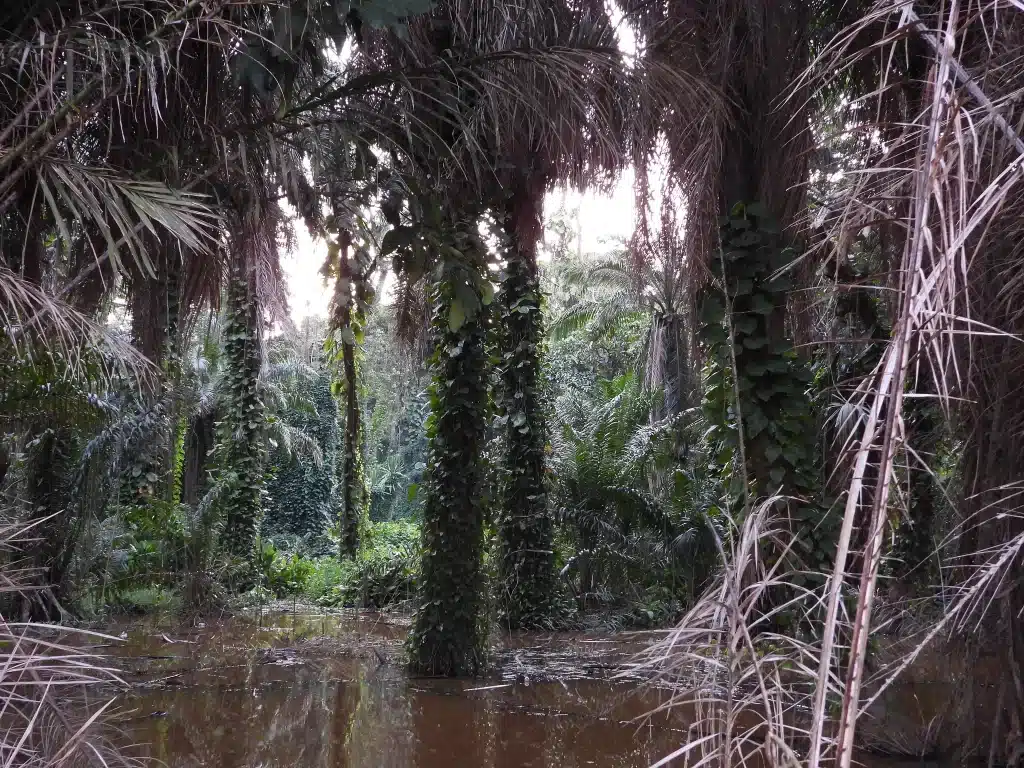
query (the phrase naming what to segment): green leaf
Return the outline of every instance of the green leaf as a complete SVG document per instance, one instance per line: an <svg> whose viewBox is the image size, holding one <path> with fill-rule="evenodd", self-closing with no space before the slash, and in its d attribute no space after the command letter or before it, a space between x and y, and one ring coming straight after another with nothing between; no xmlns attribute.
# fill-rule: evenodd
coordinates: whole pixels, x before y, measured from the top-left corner
<svg viewBox="0 0 1024 768"><path fill-rule="evenodd" d="M735 281L732 291L731 291L734 296L740 296L750 294L753 288L753 282L748 279L740 279Z"/></svg>
<svg viewBox="0 0 1024 768"><path fill-rule="evenodd" d="M786 473L784 468L776 467L770 471L769 475L773 483L777 486L781 485Z"/></svg>
<svg viewBox="0 0 1024 768"><path fill-rule="evenodd" d="M418 484L414 483L409 485L407 493L407 501L411 503L416 499L418 491Z"/></svg>
<svg viewBox="0 0 1024 768"><path fill-rule="evenodd" d="M466 318L465 311L461 301L457 298L452 300L448 315L448 324L450 329L453 333L458 331L464 324Z"/></svg>
<svg viewBox="0 0 1024 768"><path fill-rule="evenodd" d="M751 310L756 313L764 315L770 314L774 309L774 305L763 294L759 293L753 296L751 303Z"/></svg>
<svg viewBox="0 0 1024 768"><path fill-rule="evenodd" d="M730 245L741 248L748 248L761 242L761 237L756 231L745 231L730 239Z"/></svg>
<svg viewBox="0 0 1024 768"><path fill-rule="evenodd" d="M380 255L388 255L394 252L400 248L406 248L412 245L415 240L416 234L416 228L408 226L400 226L386 232L381 241L380 250Z"/></svg>
<svg viewBox="0 0 1024 768"><path fill-rule="evenodd" d="M493 284L488 280L484 280L481 285L481 301L484 306L488 306L492 303L495 293Z"/></svg>
<svg viewBox="0 0 1024 768"><path fill-rule="evenodd" d="M736 331L746 334L750 334L757 330L758 324L757 318L748 315L735 317L734 326Z"/></svg>
<svg viewBox="0 0 1024 768"><path fill-rule="evenodd" d="M713 325L719 323L724 319L725 311L723 304L718 296L713 295L707 297L703 303L700 314L702 322L709 325Z"/></svg>
<svg viewBox="0 0 1024 768"><path fill-rule="evenodd" d="M702 332L705 343L713 345L713 344L722 343L726 341L728 337L726 331L721 325L716 324L706 325Z"/></svg>

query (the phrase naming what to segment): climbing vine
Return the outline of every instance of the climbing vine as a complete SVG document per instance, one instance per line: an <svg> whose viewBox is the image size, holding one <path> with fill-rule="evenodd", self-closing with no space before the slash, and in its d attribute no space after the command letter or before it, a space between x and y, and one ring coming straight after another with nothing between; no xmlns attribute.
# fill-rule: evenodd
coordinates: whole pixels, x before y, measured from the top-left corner
<svg viewBox="0 0 1024 768"><path fill-rule="evenodd" d="M322 459L319 463L310 457L291 455L281 447L273 455L272 476L268 482L268 505L263 528L269 533L283 533L301 536L309 541L323 534L330 522L334 511L335 491L335 469L338 458L339 428L337 403L331 391L331 374L321 369L314 378L297 377L291 384L302 401L310 404L313 410L294 408L281 415L291 427L301 430L313 440L319 448Z"/></svg>
<svg viewBox="0 0 1024 768"><path fill-rule="evenodd" d="M471 217L455 230L443 246L447 256L436 271L432 289L433 379L430 391L431 414L426 424L429 443L422 534L422 570L419 607L408 642L411 668L424 674L459 675L475 673L483 663L485 638L481 573L484 513L483 495L489 365L487 350L488 306L494 291L486 277L485 249Z"/></svg>
<svg viewBox="0 0 1024 768"><path fill-rule="evenodd" d="M505 274L498 297L499 383L497 398L498 422L502 432L502 461L499 469L497 522L499 538L499 608L503 625L514 628L546 626L554 613L555 586L554 581L553 522L548 508L544 477L546 430L540 382L540 364L543 341L539 277L535 260L516 251L510 242Z"/></svg>
<svg viewBox="0 0 1024 768"><path fill-rule="evenodd" d="M793 348L785 333L785 308L790 279L778 272L791 263L793 252L782 244L779 230L761 204L738 204L722 220L720 230L721 251L712 267L713 283L707 290L701 309L699 335L707 353L708 371L704 407L712 426L707 438L719 441L719 461L725 471L734 506L741 507L751 498L777 494L799 497L802 501L791 508L799 526L798 540L806 550L811 566L826 566L829 549L825 543L834 535L823 515L816 461L817 428L810 395L811 371Z"/></svg>
<svg viewBox="0 0 1024 768"><path fill-rule="evenodd" d="M375 266L365 248L357 247L352 254L353 238L349 230L341 227L336 238L329 241L325 273L335 277L335 288L331 311L331 333L325 344L325 350L342 375L332 386L333 394L342 398L345 428L339 459L338 473L340 486L338 518L341 556L353 558L358 550L360 529L367 525L370 497L366 479L363 456L363 430L358 388L358 360L360 346L364 340L367 312L373 300L373 290L368 280ZM329 228L336 226L333 216L328 223Z"/></svg>
<svg viewBox="0 0 1024 768"><path fill-rule="evenodd" d="M221 487L216 499L219 509L217 517L223 524L221 543L226 552L247 562L253 555L262 517L264 481L264 449L262 437L264 428L264 406L258 392L260 355L256 333L257 313L245 279L236 275L229 286L225 328L223 332L226 403L214 452Z"/></svg>

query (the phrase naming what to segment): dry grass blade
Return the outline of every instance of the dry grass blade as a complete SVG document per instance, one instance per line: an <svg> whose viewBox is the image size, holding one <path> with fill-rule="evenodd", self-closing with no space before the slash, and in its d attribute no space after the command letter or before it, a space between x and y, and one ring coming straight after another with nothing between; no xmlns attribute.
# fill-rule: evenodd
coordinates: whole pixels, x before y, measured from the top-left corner
<svg viewBox="0 0 1024 768"><path fill-rule="evenodd" d="M681 707L692 712L693 724L685 745L659 764L684 756L688 765L729 767L748 763L798 767L800 759L789 745L806 736L805 714L813 691L815 646L774 629L775 622L784 612L800 617L799 621L812 621L819 608L819 595L803 586L802 572L793 568L791 523L786 515L777 511L793 500L772 497L755 506L736 527L728 545L719 541L725 569L674 630L635 661L638 667L655 671L657 680L668 685L674 694L664 707ZM834 676L825 681L832 693L840 687ZM777 596L782 594L791 596L781 602Z"/></svg>
<svg viewBox="0 0 1024 768"><path fill-rule="evenodd" d="M62 627L31 623L11 623L0 616L0 721L5 725L0 745L0 765L21 768L52 768L74 766L136 765L137 761L121 756L102 733L102 719L114 700L109 698L97 707L93 702L96 688L124 685L114 670L82 642L87 637L115 640L99 633L70 631ZM31 526L10 521L0 528L0 547L13 550ZM14 575L8 569L4 575L6 592L32 588L10 580Z"/></svg>

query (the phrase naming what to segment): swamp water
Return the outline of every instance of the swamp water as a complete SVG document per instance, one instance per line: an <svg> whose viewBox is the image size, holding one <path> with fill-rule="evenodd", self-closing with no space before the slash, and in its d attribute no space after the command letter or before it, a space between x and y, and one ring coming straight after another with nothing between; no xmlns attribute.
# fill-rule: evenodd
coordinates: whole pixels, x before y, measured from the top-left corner
<svg viewBox="0 0 1024 768"><path fill-rule="evenodd" d="M573 634L529 633L512 637L493 649L494 665L487 677L471 680L449 680L409 677L397 657L407 627L367 612L325 616L272 613L186 626L148 622L106 628L124 639L101 650L114 656L130 689L118 699L115 719L134 756L155 758L170 768L344 768L416 768L586 766L629 768L647 766L677 749L686 738L686 725L676 713L646 716L664 702L664 694L637 681L613 679L614 671L646 641Z"/></svg>

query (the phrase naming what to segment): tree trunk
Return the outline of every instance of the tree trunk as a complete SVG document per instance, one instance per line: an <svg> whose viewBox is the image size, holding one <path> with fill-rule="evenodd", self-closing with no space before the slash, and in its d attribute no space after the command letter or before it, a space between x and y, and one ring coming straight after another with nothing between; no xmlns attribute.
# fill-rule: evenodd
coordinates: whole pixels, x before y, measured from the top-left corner
<svg viewBox="0 0 1024 768"><path fill-rule="evenodd" d="M409 639L410 667L417 673L452 676L474 674L482 664L485 639L482 632L481 560L483 551L483 483L485 475L484 452L486 433L488 369L486 306L458 322L452 308L459 300L452 282L446 280L436 283L433 296L434 378L431 389L431 416L428 423L429 455L423 514L420 604ZM469 244L461 243L456 246L481 263L485 250L475 231L475 218L466 223L461 233Z"/></svg>
<svg viewBox="0 0 1024 768"><path fill-rule="evenodd" d="M792 234L786 230L803 208L807 168L807 125L803 113L777 107L797 72L802 71L807 54L808 10L798 3L771 4L760 0L733 14L730 34L736 60L721 72L723 89L733 106L731 121L723 127L719 188L721 212L727 222L720 230L725 259L715 255L711 268L723 281L728 295L721 297L729 314L735 353L727 355L730 368L735 357L735 375L739 386L747 469L758 495L807 492L811 483L809 453L815 442L803 389L809 378L804 366L792 356L792 343L786 332L787 278L773 280L771 276L791 258L784 249L792 243Z"/></svg>
<svg viewBox="0 0 1024 768"><path fill-rule="evenodd" d="M661 359L659 363L662 373L664 400L656 416L661 417L671 417L680 413L690 406L694 388L689 371L689 355L686 323L680 314L658 315L654 317L657 332L661 334Z"/></svg>
<svg viewBox="0 0 1024 768"><path fill-rule="evenodd" d="M344 295L337 295L334 326L342 331L342 384L344 392L345 427L340 466L342 492L340 521L341 537L340 548L342 557L354 558L358 552L360 527L367 516L368 495L362 456L362 423L358 395L358 375L355 324L359 310L351 288L363 277L357 274L349 257L352 237L348 230L342 230L339 235L338 284L348 286Z"/></svg>
<svg viewBox="0 0 1024 768"><path fill-rule="evenodd" d="M258 377L261 363L257 335L258 312L244 277L236 276L230 284L224 350L228 397L227 408L220 426L219 464L221 479L224 485L221 495L224 525L221 542L226 552L247 562L251 561L262 518L262 494L264 479L262 440L264 409L258 393Z"/></svg>
<svg viewBox="0 0 1024 768"><path fill-rule="evenodd" d="M341 472L343 492L341 530L341 555L354 558L358 551L360 523L366 515L366 493L361 448L361 417L358 399L358 389L355 345L343 342L343 358L345 430L343 443Z"/></svg>
<svg viewBox="0 0 1024 768"><path fill-rule="evenodd" d="M499 603L503 624L511 629L549 626L552 617L555 588L553 542L553 521L548 507L544 476L546 427L540 369L543 340L540 285L535 253L541 226L541 190L526 190L521 187L506 209L504 226L507 264L499 300L501 348L499 406L504 425L497 520L499 539Z"/></svg>
<svg viewBox="0 0 1024 768"><path fill-rule="evenodd" d="M194 509L206 491L206 473L208 452L214 447L215 435L214 423L211 416L198 416L190 423L185 438L185 456L181 482L181 502Z"/></svg>

